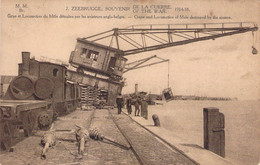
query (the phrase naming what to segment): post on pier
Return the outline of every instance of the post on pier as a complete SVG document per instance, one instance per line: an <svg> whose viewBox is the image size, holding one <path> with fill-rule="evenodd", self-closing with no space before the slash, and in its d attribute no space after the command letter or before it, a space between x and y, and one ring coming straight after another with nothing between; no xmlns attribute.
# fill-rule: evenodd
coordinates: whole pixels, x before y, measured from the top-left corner
<svg viewBox="0 0 260 165"><path fill-rule="evenodd" d="M154 126L159 127L160 127L160 122L159 118L157 114L153 114L152 117L152 118L154 122Z"/></svg>
<svg viewBox="0 0 260 165"><path fill-rule="evenodd" d="M148 120L148 104L146 100L142 100L141 105L141 116L147 120Z"/></svg>
<svg viewBox="0 0 260 165"><path fill-rule="evenodd" d="M211 107L209 108L205 108L203 109L204 123L204 148L209 150L223 157L225 157L225 129L224 131L225 125L224 114L219 112L219 109L217 108Z"/></svg>

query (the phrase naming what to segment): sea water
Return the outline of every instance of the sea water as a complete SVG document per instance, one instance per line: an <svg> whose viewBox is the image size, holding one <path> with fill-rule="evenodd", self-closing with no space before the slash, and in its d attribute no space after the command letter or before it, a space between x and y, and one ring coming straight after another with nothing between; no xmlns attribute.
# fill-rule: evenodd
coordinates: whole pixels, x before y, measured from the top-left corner
<svg viewBox="0 0 260 165"><path fill-rule="evenodd" d="M260 143L260 101L195 101L179 100L167 102L163 102L163 105L156 105L148 107L149 119L150 121L153 114L158 114L161 124L161 126L172 132L176 133L188 143L192 144L196 144L203 147L203 108L210 107L214 107L219 108L219 111L224 114L225 118L225 144L226 159L236 164L241 165L256 165L259 163Z"/></svg>

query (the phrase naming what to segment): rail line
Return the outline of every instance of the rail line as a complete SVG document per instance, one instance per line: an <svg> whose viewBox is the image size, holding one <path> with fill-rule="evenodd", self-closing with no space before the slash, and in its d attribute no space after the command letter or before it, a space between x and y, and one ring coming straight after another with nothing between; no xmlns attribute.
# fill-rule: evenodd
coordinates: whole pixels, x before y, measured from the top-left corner
<svg viewBox="0 0 260 165"><path fill-rule="evenodd" d="M189 159L195 164L199 165L199 163L189 157L182 151L177 148L173 145L171 144L167 141L158 135L148 129L144 126L134 120L129 116L124 113L126 116L127 116L134 122L144 129L150 133L154 136L158 138L160 140L166 145L172 149L180 153L184 156Z"/></svg>
<svg viewBox="0 0 260 165"><path fill-rule="evenodd" d="M129 145L131 150L135 156L138 161L140 165L163 164L195 164L197 165L200 164L190 158L181 151L157 135L152 133L148 130L143 127L138 123L137 123L130 117L124 113L118 115L114 113L109 108L108 110L109 114L112 120ZM139 133L133 130L139 130ZM151 142L148 140L152 140Z"/></svg>
<svg viewBox="0 0 260 165"><path fill-rule="evenodd" d="M178 164L179 162L178 163L174 163L174 159L169 158L170 157L178 157L177 159L181 160L182 165L183 164L189 164L199 165L199 163L189 157L183 152L162 138L158 135L152 132L151 131L134 120L129 116L127 114L123 113L119 115L117 113L115 110L111 110L111 108L107 108L109 109L96 110L94 109L89 117L87 122L86 127L89 130L94 120L96 111L107 111L109 116L107 117L112 120L117 129L123 137L129 147L120 147L120 143L118 146L121 148L131 150L131 151L140 165L144 165L159 164L157 163L164 164ZM149 160L153 158L148 154L151 150L155 150L154 149L168 150L167 151L168 156L163 154L162 155L157 157L159 159L157 160L155 159L152 161ZM140 148L145 141L151 137L153 141L150 143L155 143L162 144L160 147L156 148L149 148L146 143L147 148ZM136 129L137 129L141 130L141 134L135 133L130 133L133 132L129 126L131 125ZM147 136L147 138L143 138L146 140L135 141L137 140L133 139L139 136L143 136L143 137ZM165 157L170 159L168 163L157 162L161 159L165 159ZM171 152L176 154L171 155ZM116 130L112 130L115 131L116 133ZM101 112L104 113L106 112Z"/></svg>
<svg viewBox="0 0 260 165"><path fill-rule="evenodd" d="M140 164L140 165L144 165L145 163L145 162L138 154L135 150L130 139L129 139L124 131L125 130L122 130L116 121L114 117L111 113L110 109L108 109L108 111L113 121L118 129L124 137L130 146L130 148L133 153Z"/></svg>

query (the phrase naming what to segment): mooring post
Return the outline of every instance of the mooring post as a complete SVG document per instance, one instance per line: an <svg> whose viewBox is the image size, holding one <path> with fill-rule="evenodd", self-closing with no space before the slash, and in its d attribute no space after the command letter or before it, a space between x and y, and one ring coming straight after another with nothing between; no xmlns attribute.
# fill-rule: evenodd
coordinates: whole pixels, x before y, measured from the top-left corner
<svg viewBox="0 0 260 165"><path fill-rule="evenodd" d="M160 127L160 121L158 115L154 114L153 113L152 118L154 122L154 126Z"/></svg>
<svg viewBox="0 0 260 165"><path fill-rule="evenodd" d="M224 129L225 127L224 114L219 112L219 109L217 108L211 107L209 108L205 108L203 109L204 123L204 148L209 150L223 157L225 157L225 133Z"/></svg>
<svg viewBox="0 0 260 165"><path fill-rule="evenodd" d="M148 105L147 101L143 100L141 103L141 116L147 120L148 118Z"/></svg>

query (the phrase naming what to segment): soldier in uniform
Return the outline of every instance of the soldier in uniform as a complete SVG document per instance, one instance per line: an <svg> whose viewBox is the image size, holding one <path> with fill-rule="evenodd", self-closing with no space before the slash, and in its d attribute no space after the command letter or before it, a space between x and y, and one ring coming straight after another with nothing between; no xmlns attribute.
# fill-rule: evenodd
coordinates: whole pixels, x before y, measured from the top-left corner
<svg viewBox="0 0 260 165"><path fill-rule="evenodd" d="M131 98L128 98L126 103L128 114L131 114L132 110L132 104L131 106L132 103Z"/></svg>
<svg viewBox="0 0 260 165"><path fill-rule="evenodd" d="M124 100L123 102L123 96L122 98L121 94L120 92L116 100L118 110L118 114L121 114L123 104Z"/></svg>

